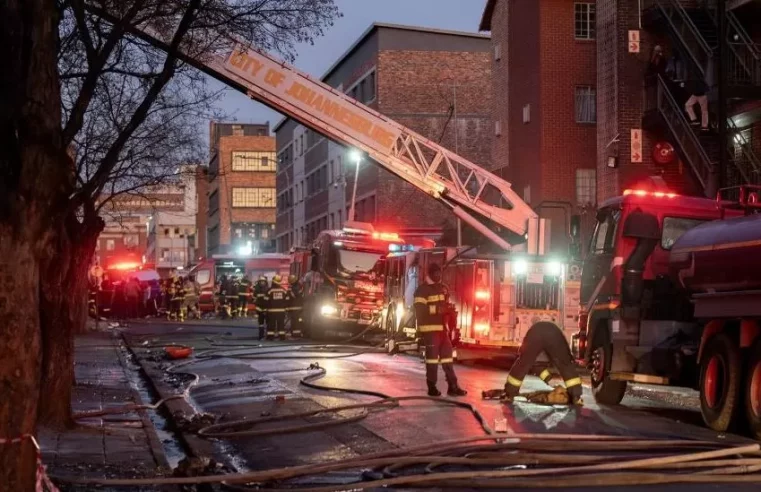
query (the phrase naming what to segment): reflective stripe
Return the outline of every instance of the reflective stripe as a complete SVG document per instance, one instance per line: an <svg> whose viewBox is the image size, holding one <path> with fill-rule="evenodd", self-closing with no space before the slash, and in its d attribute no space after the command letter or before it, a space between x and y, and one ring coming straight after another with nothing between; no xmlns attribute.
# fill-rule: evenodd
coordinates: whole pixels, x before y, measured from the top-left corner
<svg viewBox="0 0 761 492"><path fill-rule="evenodd" d="M301 310L302 308L302 306L293 306L287 309L291 310Z"/></svg>
<svg viewBox="0 0 761 492"><path fill-rule="evenodd" d="M565 384L566 388L577 386L582 384L581 378L580 377L576 377L565 381Z"/></svg>
<svg viewBox="0 0 761 492"><path fill-rule="evenodd" d="M414 299L414 303L417 304L427 304L427 299L422 297L415 297Z"/></svg>
<svg viewBox="0 0 761 492"><path fill-rule="evenodd" d="M507 383L518 388L520 388L522 384L522 380L519 380L508 374L507 379Z"/></svg>
<svg viewBox="0 0 761 492"><path fill-rule="evenodd" d="M301 330L293 330L292 333L294 335L301 335Z"/></svg>
<svg viewBox="0 0 761 492"><path fill-rule="evenodd" d="M539 378L545 381L546 381L551 377L551 373L546 369L545 369L540 373Z"/></svg>
<svg viewBox="0 0 761 492"><path fill-rule="evenodd" d="M445 300L445 296L443 294L439 294L439 295L428 296L427 299L428 303L432 302L443 301Z"/></svg>
<svg viewBox="0 0 761 492"><path fill-rule="evenodd" d="M443 358L439 360L441 364L452 363L454 362L453 358Z"/></svg>
<svg viewBox="0 0 761 492"><path fill-rule="evenodd" d="M277 333L281 336L285 336L286 334L286 332L285 331L281 331Z"/></svg>
<svg viewBox="0 0 761 492"><path fill-rule="evenodd" d="M424 332L428 332L443 331L443 325L439 324L435 325L422 325L418 326L419 331Z"/></svg>
<svg viewBox="0 0 761 492"><path fill-rule="evenodd" d="M440 362L438 358L434 359L425 359L425 363L428 364L439 364L439 362Z"/></svg>
<svg viewBox="0 0 761 492"><path fill-rule="evenodd" d="M269 312L284 312L287 310L284 308L271 308L266 310Z"/></svg>
<svg viewBox="0 0 761 492"><path fill-rule="evenodd" d="M264 310L262 307L256 306L256 311L261 312L265 311Z"/></svg>

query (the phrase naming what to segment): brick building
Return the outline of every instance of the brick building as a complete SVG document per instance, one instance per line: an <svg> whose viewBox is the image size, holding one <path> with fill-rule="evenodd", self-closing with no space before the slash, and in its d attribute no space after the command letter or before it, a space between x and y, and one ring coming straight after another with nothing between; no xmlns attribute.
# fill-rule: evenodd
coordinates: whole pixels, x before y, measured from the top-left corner
<svg viewBox="0 0 761 492"><path fill-rule="evenodd" d="M196 170L196 177L195 182L198 208L196 216L196 234L195 242L197 246L194 262L208 255L207 244L207 228L209 208L209 175L207 166L198 166Z"/></svg>
<svg viewBox="0 0 761 492"><path fill-rule="evenodd" d="M549 201L571 203L570 213L581 213L584 237L594 222L593 205L623 192L627 187L652 185L652 175L661 178L669 188L682 194L705 195L711 171L724 148L729 152L728 167L722 171L724 185L760 181L761 111L759 104L761 81L761 24L749 22L761 17L759 2L728 0L728 57L729 141L719 142L715 127L706 133L691 127L683 106L688 95L680 86L699 79L708 83L711 121L716 122L716 56L718 49L715 0L488 0L479 27L492 33L495 137L492 161L507 163L499 172L544 216L552 219L552 249L564 251L566 229L568 209L545 210L541 205ZM649 59L656 44L663 48L670 66L669 84L647 75Z"/></svg>
<svg viewBox="0 0 761 492"><path fill-rule="evenodd" d="M210 126L211 156L208 173L209 183L208 194L207 255L231 253L254 254L274 251L275 214L276 204L275 179L276 164L275 139L269 135L269 124L241 124L212 122Z"/></svg>
<svg viewBox="0 0 761 492"><path fill-rule="evenodd" d="M376 23L372 25L322 77L323 81L434 141L438 142L486 168L492 168L489 151L493 131L490 121L490 47L488 35ZM342 227L349 211L356 163L348 161L347 150L290 119L284 119L275 128L279 163L277 180L278 198L277 233L279 251L286 252L293 246L308 244L323 229ZM371 222L389 228L410 227L444 227L453 220L451 214L437 202L376 165L363 161L360 165L356 203L356 220Z"/></svg>
<svg viewBox="0 0 761 492"><path fill-rule="evenodd" d="M587 213L595 203L596 173L596 51L594 2L576 2L568 0L488 0L479 28L491 32L493 75L493 120L495 136L492 147L492 161L499 164L498 172L543 217L550 220L550 251L568 252L568 234L571 214L583 213L587 231L593 225L594 213Z"/></svg>

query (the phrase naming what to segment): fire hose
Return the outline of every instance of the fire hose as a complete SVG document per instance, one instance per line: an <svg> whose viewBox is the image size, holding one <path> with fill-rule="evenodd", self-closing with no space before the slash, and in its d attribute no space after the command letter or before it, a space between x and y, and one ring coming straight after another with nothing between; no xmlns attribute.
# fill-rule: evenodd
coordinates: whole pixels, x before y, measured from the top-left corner
<svg viewBox="0 0 761 492"><path fill-rule="evenodd" d="M444 398L421 396L393 397L377 392L323 385L313 382L327 374L322 367L312 366L318 371L301 379L300 384L313 389L348 393L377 397L376 401L346 405L297 414L215 424L202 429L197 433L204 438L235 438L310 431L359 420L372 410L399 407L401 401L426 400L468 409L488 435L453 440L375 453L335 463L297 466L271 470L210 476L137 479L89 479L57 477L59 482L106 486L220 483L237 490L253 490L236 484L254 483L263 484L335 471L369 468L384 470L378 478L350 484L298 489L315 492L399 485L476 488L511 487L541 487L684 483L761 483L761 475L747 475L761 470L761 448L758 444L730 447L712 442L629 438L618 436L604 436L533 434L498 434L493 432L477 409L469 403ZM170 366L166 372L177 372L186 365L214 358L275 359L315 358L315 355L277 355L290 350L213 350L202 352L194 359ZM568 451L580 452L587 451L697 449L710 450L627 460L622 460L621 456L589 455L589 461L582 461L578 455L569 455ZM332 421L262 430L252 429L260 424L356 409L364 410L358 415ZM491 466L510 466L575 465L550 468L515 470L471 470L464 472L434 472L435 468L444 465ZM198 375L194 375L192 383L181 393L162 400L153 405L130 406L103 411L109 413L132 411L139 408L154 410L172 398L188 398L191 389L198 381ZM428 465L424 473L395 477L395 472L408 466ZM334 355L327 358L345 358L378 351L370 350ZM686 470L692 471L689 475L657 473L650 470ZM352 347L321 345L332 351L356 349ZM736 456L748 455L756 458L719 459ZM475 445L484 441L495 441L495 444ZM628 472L637 469L649 470L643 473ZM541 477L527 480L521 477ZM692 470L706 468L698 473Z"/></svg>

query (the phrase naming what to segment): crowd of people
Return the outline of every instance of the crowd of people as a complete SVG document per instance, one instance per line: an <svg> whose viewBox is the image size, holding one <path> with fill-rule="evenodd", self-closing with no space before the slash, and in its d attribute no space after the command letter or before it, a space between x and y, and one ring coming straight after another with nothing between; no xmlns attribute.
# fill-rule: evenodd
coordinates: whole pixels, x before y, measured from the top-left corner
<svg viewBox="0 0 761 492"><path fill-rule="evenodd" d="M201 299L201 288L193 275L180 276L176 273L165 279L142 280L133 275L118 279L109 278L108 274L93 278L90 285L89 310L91 316L121 320L156 317L165 317L169 320L178 321L201 318L202 314L199 303ZM303 321L302 315L304 288L296 276L289 276L287 287L283 284L281 275L274 275L271 282L263 275L254 283L245 275L231 276L223 275L214 282L213 307L204 315L221 319L244 318L255 315L249 307L253 304L259 332L259 338L284 338L289 334L293 337L301 337Z"/></svg>

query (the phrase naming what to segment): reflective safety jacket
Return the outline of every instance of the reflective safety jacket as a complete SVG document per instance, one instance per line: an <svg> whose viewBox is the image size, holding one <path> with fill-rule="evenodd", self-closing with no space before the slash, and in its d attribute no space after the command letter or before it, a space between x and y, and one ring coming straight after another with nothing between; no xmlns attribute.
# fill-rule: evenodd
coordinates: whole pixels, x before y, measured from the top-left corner
<svg viewBox="0 0 761 492"><path fill-rule="evenodd" d="M172 288L173 295L172 300L184 300L186 292L183 284L179 279L173 283Z"/></svg>
<svg viewBox="0 0 761 492"><path fill-rule="evenodd" d="M449 297L448 288L442 283L434 284L423 284L418 287L414 294L414 307L419 331L424 333L429 332L444 331Z"/></svg>
<svg viewBox="0 0 761 492"><path fill-rule="evenodd" d="M295 283L289 286L289 293L291 297L291 302L288 310L295 311L302 310L304 298L304 288L300 281L296 281Z"/></svg>
<svg viewBox="0 0 761 492"><path fill-rule="evenodd" d="M277 284L273 284L271 288L268 291L265 298L266 310L269 313L285 313L289 307L291 302L291 297L289 292Z"/></svg>
<svg viewBox="0 0 761 492"><path fill-rule="evenodd" d="M248 295L250 292L251 287L251 283L247 278L243 278L237 285L237 289L238 293L239 296Z"/></svg>

